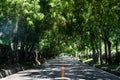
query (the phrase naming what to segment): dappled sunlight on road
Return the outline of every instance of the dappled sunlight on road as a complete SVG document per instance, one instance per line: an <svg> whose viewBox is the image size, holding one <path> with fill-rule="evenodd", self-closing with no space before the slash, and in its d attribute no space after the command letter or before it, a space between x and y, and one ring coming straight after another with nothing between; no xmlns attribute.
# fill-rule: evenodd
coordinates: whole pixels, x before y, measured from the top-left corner
<svg viewBox="0 0 120 80"><path fill-rule="evenodd" d="M94 68L80 62L76 61L73 60L68 57L59 57L61 58L55 59L50 61L45 63L45 64L38 66L32 69L19 72L16 74L6 77L5 80L120 80L120 78L104 71L100 70L96 68ZM64 67L63 69L63 73L62 71L62 67Z"/></svg>

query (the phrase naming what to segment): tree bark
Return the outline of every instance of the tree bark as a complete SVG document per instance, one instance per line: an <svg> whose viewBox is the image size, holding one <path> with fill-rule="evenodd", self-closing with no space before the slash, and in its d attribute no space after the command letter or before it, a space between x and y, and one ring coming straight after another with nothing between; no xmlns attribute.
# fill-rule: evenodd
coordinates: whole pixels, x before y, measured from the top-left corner
<svg viewBox="0 0 120 80"><path fill-rule="evenodd" d="M108 58L108 62L110 66L112 64L111 51L111 43L108 39L107 41L108 47L108 55L109 53Z"/></svg>
<svg viewBox="0 0 120 80"><path fill-rule="evenodd" d="M119 52L118 47L118 40L116 38L115 43L116 49L116 53L118 53Z"/></svg>
<svg viewBox="0 0 120 80"><path fill-rule="evenodd" d="M18 55L17 51L18 43L18 29L19 17L16 17L16 21L15 25L14 34L15 34L13 38L13 42L14 54L14 61L17 62L18 62Z"/></svg>
<svg viewBox="0 0 120 80"><path fill-rule="evenodd" d="M25 62L25 58L26 58L25 56L25 52L24 47L25 47L23 42L21 42L21 45L20 54L19 58L20 56L20 62L23 63Z"/></svg>
<svg viewBox="0 0 120 80"><path fill-rule="evenodd" d="M120 59L119 58L120 54L118 48L118 40L116 38L115 42L116 50L115 59L115 63L118 64L120 63Z"/></svg>
<svg viewBox="0 0 120 80"><path fill-rule="evenodd" d="M38 52L39 51L35 50L35 60L38 65L40 65L40 61L38 59L39 55L38 57Z"/></svg>
<svg viewBox="0 0 120 80"><path fill-rule="evenodd" d="M108 62L107 52L108 54L107 46L107 42L108 41L104 40L104 44L105 50L105 62L107 65Z"/></svg>
<svg viewBox="0 0 120 80"><path fill-rule="evenodd" d="M102 66L103 63L102 56L102 44L100 39L99 48L99 62Z"/></svg>
<svg viewBox="0 0 120 80"><path fill-rule="evenodd" d="M96 57L95 52L95 48L94 47L92 48L93 54L92 53L93 59L93 63L96 63Z"/></svg>

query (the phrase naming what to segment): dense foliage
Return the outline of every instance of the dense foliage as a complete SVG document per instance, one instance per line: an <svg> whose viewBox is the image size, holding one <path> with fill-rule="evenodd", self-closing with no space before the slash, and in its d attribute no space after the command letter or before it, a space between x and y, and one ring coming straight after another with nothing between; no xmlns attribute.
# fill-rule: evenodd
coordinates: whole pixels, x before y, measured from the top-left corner
<svg viewBox="0 0 120 80"><path fill-rule="evenodd" d="M84 55L91 56L91 53L94 63L98 62L102 64L104 63L109 64L115 63L118 64L120 63L119 41L120 43L120 27L119 29L120 23L119 25L120 19L120 1L118 0L0 0L0 65L12 64L14 61L14 63L35 62L38 64L44 59L54 57L62 53L66 53L70 55L76 55L76 54L80 56Z"/></svg>

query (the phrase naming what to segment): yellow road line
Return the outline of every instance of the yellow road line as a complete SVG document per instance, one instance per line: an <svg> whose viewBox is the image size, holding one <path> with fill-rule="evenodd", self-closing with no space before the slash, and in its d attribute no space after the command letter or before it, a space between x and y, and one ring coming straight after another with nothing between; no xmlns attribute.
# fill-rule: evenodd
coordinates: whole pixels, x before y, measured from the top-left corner
<svg viewBox="0 0 120 80"><path fill-rule="evenodd" d="M60 80L64 80L64 61L62 61L62 66L61 75L62 79Z"/></svg>

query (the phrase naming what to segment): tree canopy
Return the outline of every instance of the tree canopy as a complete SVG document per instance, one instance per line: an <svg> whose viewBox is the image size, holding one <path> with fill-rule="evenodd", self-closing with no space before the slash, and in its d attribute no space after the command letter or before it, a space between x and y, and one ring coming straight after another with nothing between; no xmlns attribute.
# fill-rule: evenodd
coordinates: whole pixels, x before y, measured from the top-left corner
<svg viewBox="0 0 120 80"><path fill-rule="evenodd" d="M87 49L88 50L90 54L92 51L92 58L95 63L98 59L99 56L101 64L102 62L102 55L105 55L105 62L111 64L113 63L112 58L112 51L116 49L116 58L113 60L117 63L118 63L120 62L118 55L120 56L119 51L120 27L119 29L120 23L119 25L120 17L120 1L118 0L1 0L0 3L0 40L1 48L0 55L4 54L0 59L7 58L5 59L10 59L10 61L15 61L19 62L30 61L30 60L34 61L34 60L38 62L39 63L37 59L41 56L40 55L48 58L54 56L58 55L62 53L67 53L71 55L85 53ZM3 45L9 46L10 50L11 51L7 52L2 51L2 46L5 46ZM23 57L23 61L19 61ZM12 59L9 57L13 57ZM4 55L9 55L7 56Z"/></svg>

